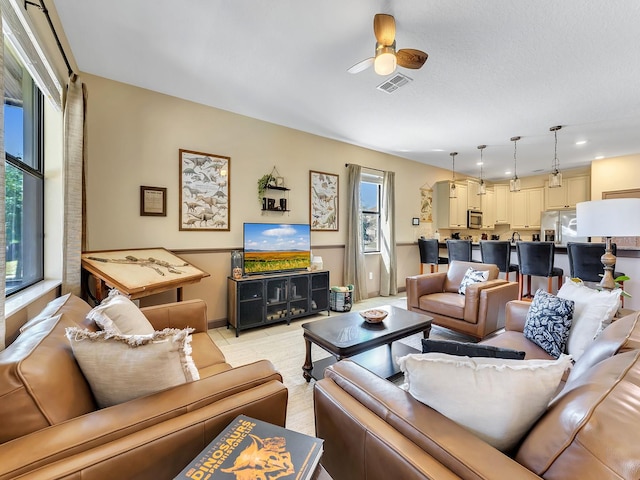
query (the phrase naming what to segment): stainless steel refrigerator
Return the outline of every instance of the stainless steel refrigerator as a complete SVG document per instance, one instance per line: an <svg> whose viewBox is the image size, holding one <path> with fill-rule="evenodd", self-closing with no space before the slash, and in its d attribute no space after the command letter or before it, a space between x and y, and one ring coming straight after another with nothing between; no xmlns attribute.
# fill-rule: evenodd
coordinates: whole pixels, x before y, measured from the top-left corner
<svg viewBox="0 0 640 480"><path fill-rule="evenodd" d="M541 212L541 232L540 239L544 241L553 241L558 246L566 246L567 242L588 242L588 237L578 237L577 232L576 209L566 209Z"/></svg>

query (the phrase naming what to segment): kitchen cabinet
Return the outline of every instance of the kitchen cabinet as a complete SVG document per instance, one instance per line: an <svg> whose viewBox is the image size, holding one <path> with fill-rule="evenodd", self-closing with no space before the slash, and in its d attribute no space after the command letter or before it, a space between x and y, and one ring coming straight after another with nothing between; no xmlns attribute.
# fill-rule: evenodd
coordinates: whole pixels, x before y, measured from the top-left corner
<svg viewBox="0 0 640 480"><path fill-rule="evenodd" d="M466 183L460 183L456 182L457 198L449 198L449 186L450 182L438 182L435 184L437 228L454 228L467 229L467 208L468 188Z"/></svg>
<svg viewBox="0 0 640 480"><path fill-rule="evenodd" d="M481 196L481 209L483 217L482 218L482 230L491 230L495 228L496 218L496 209L495 192L491 189L487 189L486 194Z"/></svg>
<svg viewBox="0 0 640 480"><path fill-rule="evenodd" d="M548 182L545 182L545 210L551 210L569 208L575 208L577 203L590 200L590 176L577 176L575 177L568 177L563 178L563 186L556 188L548 188Z"/></svg>
<svg viewBox="0 0 640 480"><path fill-rule="evenodd" d="M510 193L508 185L497 184L494 185L495 203L495 224L506 224L510 223Z"/></svg>
<svg viewBox="0 0 640 480"><path fill-rule="evenodd" d="M478 194L480 186L478 182L471 180L467 180L467 203L466 209L469 210L481 211L481 200L483 196L479 195Z"/></svg>
<svg viewBox="0 0 640 480"><path fill-rule="evenodd" d="M543 188L531 188L511 193L511 205L512 209L511 226L512 229L539 229L540 225L541 213L544 209L544 195Z"/></svg>

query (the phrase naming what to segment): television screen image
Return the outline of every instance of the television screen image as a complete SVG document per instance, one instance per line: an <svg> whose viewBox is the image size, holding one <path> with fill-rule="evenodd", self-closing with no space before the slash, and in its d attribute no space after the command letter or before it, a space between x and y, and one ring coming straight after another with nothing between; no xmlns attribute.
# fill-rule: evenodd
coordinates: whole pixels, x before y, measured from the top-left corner
<svg viewBox="0 0 640 480"><path fill-rule="evenodd" d="M254 274L278 272L307 269L311 264L310 224L282 224L244 223L244 273L249 275Z"/></svg>

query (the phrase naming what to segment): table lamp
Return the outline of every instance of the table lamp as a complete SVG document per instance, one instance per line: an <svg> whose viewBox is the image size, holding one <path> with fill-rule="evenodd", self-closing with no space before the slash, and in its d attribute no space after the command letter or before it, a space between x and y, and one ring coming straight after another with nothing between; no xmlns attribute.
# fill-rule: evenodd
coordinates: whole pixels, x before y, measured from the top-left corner
<svg viewBox="0 0 640 480"><path fill-rule="evenodd" d="M617 198L582 202L578 203L576 207L577 236L592 237L596 236L605 238L605 254L600 258L604 266L604 275L600 283L601 288L611 290L616 287L613 275L613 267L617 261L611 250L611 237L631 237L640 236L640 198Z"/></svg>

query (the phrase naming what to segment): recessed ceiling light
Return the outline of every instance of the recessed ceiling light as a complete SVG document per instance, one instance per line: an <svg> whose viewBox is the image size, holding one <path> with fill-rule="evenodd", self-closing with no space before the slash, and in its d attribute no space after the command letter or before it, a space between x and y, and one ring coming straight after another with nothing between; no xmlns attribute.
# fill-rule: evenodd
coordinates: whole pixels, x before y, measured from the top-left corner
<svg viewBox="0 0 640 480"><path fill-rule="evenodd" d="M504 173L505 175L509 175L513 172L509 171L505 171Z"/></svg>
<svg viewBox="0 0 640 480"><path fill-rule="evenodd" d="M441 149L432 149L433 152L442 152L445 150Z"/></svg>
<svg viewBox="0 0 640 480"><path fill-rule="evenodd" d="M477 162L476 166L477 165L479 166L483 165L483 162L479 162L481 161Z"/></svg>
<svg viewBox="0 0 640 480"><path fill-rule="evenodd" d="M597 160L604 159L605 157L601 155L602 156L596 156L595 159Z"/></svg>
<svg viewBox="0 0 640 480"><path fill-rule="evenodd" d="M580 140L582 141L578 141L574 144L577 145L583 145L587 143L587 141L585 140Z"/></svg>

